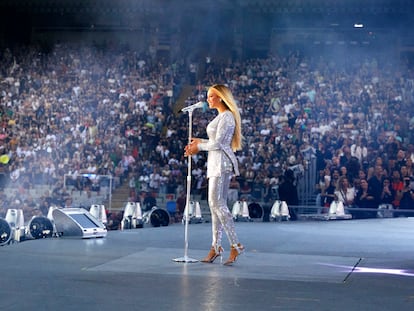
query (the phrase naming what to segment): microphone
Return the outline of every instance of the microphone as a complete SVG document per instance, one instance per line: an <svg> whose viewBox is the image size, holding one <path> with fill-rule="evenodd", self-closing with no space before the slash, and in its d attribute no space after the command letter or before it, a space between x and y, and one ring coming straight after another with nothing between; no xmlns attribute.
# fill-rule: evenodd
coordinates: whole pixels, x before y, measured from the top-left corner
<svg viewBox="0 0 414 311"><path fill-rule="evenodd" d="M182 110L181 108L181 112L193 111L194 110L200 108L206 108L207 104L206 102L201 102L201 101L197 103L183 108Z"/></svg>

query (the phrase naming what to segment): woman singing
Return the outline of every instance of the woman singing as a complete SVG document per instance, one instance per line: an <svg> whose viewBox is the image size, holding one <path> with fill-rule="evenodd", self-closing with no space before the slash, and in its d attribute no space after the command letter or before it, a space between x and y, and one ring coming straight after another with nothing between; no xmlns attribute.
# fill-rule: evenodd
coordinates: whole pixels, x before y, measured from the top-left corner
<svg viewBox="0 0 414 311"><path fill-rule="evenodd" d="M241 122L241 118L237 105L229 88L224 85L218 84L210 87L207 94L207 100L210 109L217 109L218 115L207 125L207 134L209 139L192 138L190 144L185 147L185 155L190 156L202 151L208 151L207 169L208 187L208 203L211 211L212 229L212 246L208 255L200 262L211 263L218 257L222 255L223 249L221 245L223 229L226 234L230 244L231 248L229 257L223 265L230 265L234 263L239 255L244 250L244 246L239 243L231 213L228 208L227 204L227 200L230 181L233 174L239 175L238 164L234 152L241 149L242 145Z"/></svg>

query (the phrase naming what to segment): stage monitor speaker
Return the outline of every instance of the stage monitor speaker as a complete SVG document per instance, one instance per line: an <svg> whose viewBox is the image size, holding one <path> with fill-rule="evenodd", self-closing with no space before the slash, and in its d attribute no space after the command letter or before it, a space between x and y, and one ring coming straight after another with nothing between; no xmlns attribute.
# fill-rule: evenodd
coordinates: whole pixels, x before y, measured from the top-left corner
<svg viewBox="0 0 414 311"><path fill-rule="evenodd" d="M86 210L82 208L64 208L53 210L52 214L56 230L58 235L62 237L96 238L106 237L107 231L103 223L98 220L91 214Z"/></svg>

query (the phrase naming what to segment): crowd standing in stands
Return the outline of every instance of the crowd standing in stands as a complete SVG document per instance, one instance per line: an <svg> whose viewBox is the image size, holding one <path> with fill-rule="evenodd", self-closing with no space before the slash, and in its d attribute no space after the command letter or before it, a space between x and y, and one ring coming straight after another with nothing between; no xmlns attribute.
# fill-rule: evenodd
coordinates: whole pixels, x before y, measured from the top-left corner
<svg viewBox="0 0 414 311"><path fill-rule="evenodd" d="M27 212L44 211L52 204L63 206L69 202L71 194L67 189L68 184L78 191L99 191L101 184L93 175L112 175L115 186L134 181L136 193L129 194L139 201L143 192L183 194L187 164L182 154L187 138L187 115L173 113L178 87L186 78L185 63L168 62L121 48L83 47L59 44L46 52L34 46L17 49L7 48L0 50L0 115L1 119L0 146L0 171L2 217L6 209L23 203ZM246 147L237 154L240 163L239 194L254 200L269 202L277 196L277 186L288 168L300 164L306 169L308 160L305 154L308 149L316 159L319 178L315 183L323 205L329 204L340 189L337 181L346 178L355 195L352 205L361 204L368 196L372 207L391 202L396 209L414 209L413 178L414 144L414 79L412 67L407 64L382 61L380 57L350 58L348 62L334 64L328 56L313 57L296 52L284 55L272 55L267 58L225 63L210 63L203 77L199 77L188 103L192 103L204 98L207 86L215 82L226 83L232 90L241 110ZM205 158L194 155L194 192L205 194ZM204 136L203 130L211 112L207 111L194 117L194 136ZM47 185L51 190L33 199L29 190L37 185Z"/></svg>

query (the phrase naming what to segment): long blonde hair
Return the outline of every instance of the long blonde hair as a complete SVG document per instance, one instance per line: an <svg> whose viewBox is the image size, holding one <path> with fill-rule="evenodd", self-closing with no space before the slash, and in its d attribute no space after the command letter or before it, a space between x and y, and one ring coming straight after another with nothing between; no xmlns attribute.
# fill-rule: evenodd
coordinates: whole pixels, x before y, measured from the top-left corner
<svg viewBox="0 0 414 311"><path fill-rule="evenodd" d="M226 86L222 84L216 84L210 87L221 99L227 107L232 113L234 117L235 121L235 131L232 140L231 148L232 146L233 151L241 150L243 146L243 136L241 132L241 118L240 114L239 109L230 89Z"/></svg>

